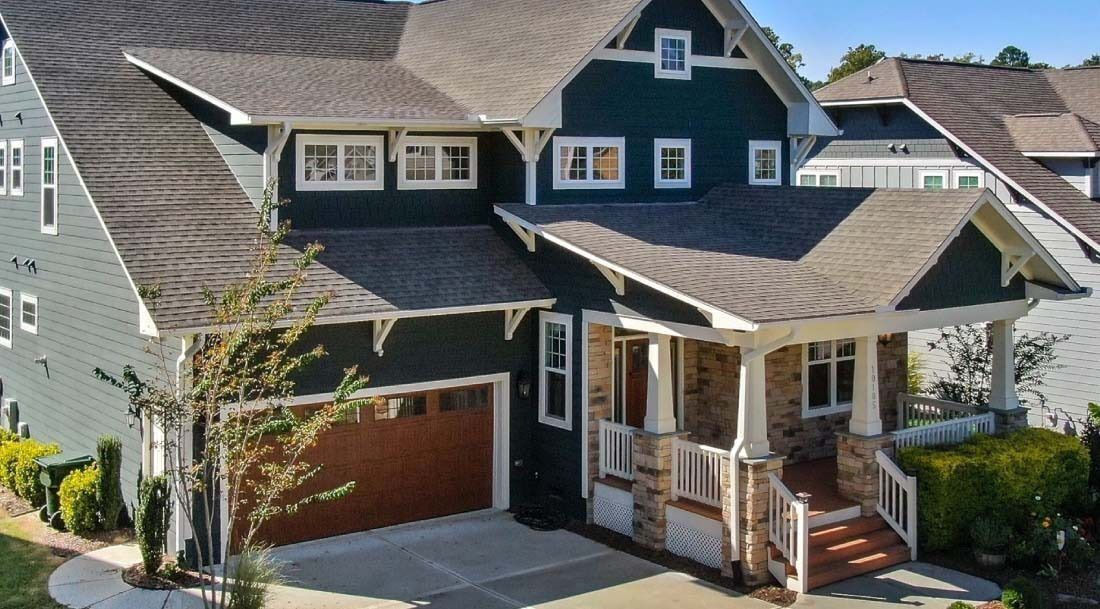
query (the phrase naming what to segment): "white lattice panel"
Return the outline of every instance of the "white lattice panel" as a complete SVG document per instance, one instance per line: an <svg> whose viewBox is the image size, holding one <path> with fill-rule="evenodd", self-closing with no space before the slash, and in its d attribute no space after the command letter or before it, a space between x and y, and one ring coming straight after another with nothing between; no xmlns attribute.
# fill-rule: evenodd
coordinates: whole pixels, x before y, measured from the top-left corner
<svg viewBox="0 0 1100 609"><path fill-rule="evenodd" d="M716 537L700 531L685 524L670 519L668 523L666 545L668 551L674 554L688 558L710 567L720 568L722 559L722 541L720 537Z"/></svg>
<svg viewBox="0 0 1100 609"><path fill-rule="evenodd" d="M628 507L599 496L594 499L593 507L595 524L627 536L633 536L633 506Z"/></svg>

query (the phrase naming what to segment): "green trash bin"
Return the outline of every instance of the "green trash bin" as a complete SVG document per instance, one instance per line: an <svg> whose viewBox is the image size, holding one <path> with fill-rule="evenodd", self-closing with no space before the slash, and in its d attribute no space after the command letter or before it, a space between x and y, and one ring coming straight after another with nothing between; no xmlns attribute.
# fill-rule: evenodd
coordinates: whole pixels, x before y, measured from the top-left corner
<svg viewBox="0 0 1100 609"><path fill-rule="evenodd" d="M41 467L40 480L45 489L46 505L41 508L39 515L43 522L47 522L55 529L61 530L65 527L60 514L59 488L62 481L68 474L93 463L95 459L89 455L74 455L62 453L53 455L36 458L35 462Z"/></svg>

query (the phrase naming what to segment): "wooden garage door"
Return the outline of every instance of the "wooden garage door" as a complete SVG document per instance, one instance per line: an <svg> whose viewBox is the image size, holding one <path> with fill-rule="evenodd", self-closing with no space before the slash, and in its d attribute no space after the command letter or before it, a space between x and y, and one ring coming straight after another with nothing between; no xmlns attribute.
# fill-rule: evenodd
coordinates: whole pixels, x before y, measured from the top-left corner
<svg viewBox="0 0 1100 609"><path fill-rule="evenodd" d="M282 545L492 507L493 386L488 384L385 397L349 416L347 420L330 430L307 457L307 463L325 466L317 478L301 489L302 497L339 486L352 479L357 483L351 496L331 502L306 506L292 516L278 516L265 525L261 538L270 544Z"/></svg>

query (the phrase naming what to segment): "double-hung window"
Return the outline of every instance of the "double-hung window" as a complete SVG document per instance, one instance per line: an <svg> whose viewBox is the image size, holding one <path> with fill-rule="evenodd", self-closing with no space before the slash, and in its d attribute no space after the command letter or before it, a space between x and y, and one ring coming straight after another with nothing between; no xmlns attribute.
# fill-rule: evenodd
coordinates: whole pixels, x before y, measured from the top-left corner
<svg viewBox="0 0 1100 609"><path fill-rule="evenodd" d="M402 141L398 162L398 188L407 190L426 189L477 189L477 137L405 137Z"/></svg>
<svg viewBox="0 0 1100 609"><path fill-rule="evenodd" d="M955 183L955 187L959 189L969 190L973 190L982 188L982 172L973 170L964 170L954 172Z"/></svg>
<svg viewBox="0 0 1100 609"><path fill-rule="evenodd" d="M625 184L625 138L602 138L554 137L555 152L554 189L622 189Z"/></svg>
<svg viewBox="0 0 1100 609"><path fill-rule="evenodd" d="M9 189L12 196L23 196L23 159L23 140L12 140L9 145L9 156L10 172Z"/></svg>
<svg viewBox="0 0 1100 609"><path fill-rule="evenodd" d="M948 172L944 170L923 170L918 173L920 183L920 187L925 190L942 190L948 187Z"/></svg>
<svg viewBox="0 0 1100 609"><path fill-rule="evenodd" d="M7 288L0 287L0 347L12 348L13 316L13 306L12 291Z"/></svg>
<svg viewBox="0 0 1100 609"><path fill-rule="evenodd" d="M757 141L749 141L749 183L756 185L780 185L782 181L781 167L782 161L782 141Z"/></svg>
<svg viewBox="0 0 1100 609"><path fill-rule="evenodd" d="M654 145L654 162L655 188L691 188L691 139L656 139Z"/></svg>
<svg viewBox="0 0 1100 609"><path fill-rule="evenodd" d="M656 78L691 79L691 32L684 30L676 30L657 28L655 32L655 74Z"/></svg>
<svg viewBox="0 0 1100 609"><path fill-rule="evenodd" d="M297 136L297 173L296 186L299 191L360 190L379 190L384 188L384 138L380 136L342 136L305 134Z"/></svg>
<svg viewBox="0 0 1100 609"><path fill-rule="evenodd" d="M539 422L571 431L572 413L572 316L544 311L540 312L539 359L540 376L539 383Z"/></svg>
<svg viewBox="0 0 1100 609"><path fill-rule="evenodd" d="M7 195L7 179L8 157L8 142L0 140L0 196Z"/></svg>
<svg viewBox="0 0 1100 609"><path fill-rule="evenodd" d="M23 293L20 299L20 328L24 331L38 335L39 319L39 302L37 297Z"/></svg>
<svg viewBox="0 0 1100 609"><path fill-rule="evenodd" d="M4 41L2 49L2 79L0 79L0 83L4 86L15 84L16 76L16 68L15 47L12 39L9 38Z"/></svg>
<svg viewBox="0 0 1100 609"><path fill-rule="evenodd" d="M53 235L58 235L58 151L57 140L53 138L42 138L41 143L41 233Z"/></svg>
<svg viewBox="0 0 1100 609"><path fill-rule="evenodd" d="M854 392L855 355L856 345L853 339L840 340L809 343L804 346L803 363L803 418L851 411Z"/></svg>

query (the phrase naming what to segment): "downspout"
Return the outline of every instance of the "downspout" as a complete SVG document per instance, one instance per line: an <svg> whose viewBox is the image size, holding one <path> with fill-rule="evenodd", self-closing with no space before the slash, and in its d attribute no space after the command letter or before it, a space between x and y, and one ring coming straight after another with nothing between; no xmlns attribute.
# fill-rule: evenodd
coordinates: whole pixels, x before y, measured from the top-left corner
<svg viewBox="0 0 1100 609"><path fill-rule="evenodd" d="M284 122L278 127L270 127L268 133L268 145L264 153L264 188L270 190L273 203L277 203L279 199L278 182L278 167L281 156L292 132L292 123ZM271 230L275 230L278 225L278 206L274 205L271 214Z"/></svg>
<svg viewBox="0 0 1100 609"><path fill-rule="evenodd" d="M176 362L176 377L177 391L181 396L188 390L190 383L190 363L204 344L204 335L185 335L181 340L181 352ZM176 505L174 522L168 536L168 542L170 554L174 554L186 548L186 540L193 535L183 509ZM192 456L192 445L193 437L190 430L185 429L180 431L178 441L182 444L179 449L180 459L190 460ZM169 470L173 475L180 464L172 462ZM174 462L174 455L169 455L168 459Z"/></svg>

